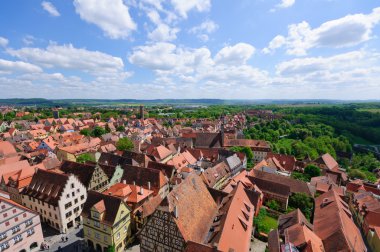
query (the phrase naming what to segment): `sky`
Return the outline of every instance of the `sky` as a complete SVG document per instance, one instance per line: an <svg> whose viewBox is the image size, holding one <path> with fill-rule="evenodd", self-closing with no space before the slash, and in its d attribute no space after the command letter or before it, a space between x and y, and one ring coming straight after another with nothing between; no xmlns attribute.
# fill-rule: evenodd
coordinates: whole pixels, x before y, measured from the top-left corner
<svg viewBox="0 0 380 252"><path fill-rule="evenodd" d="M2 0L0 4L0 98L38 98L59 99L72 98L145 99L170 98L178 99L195 98L245 99L326 99L359 100L380 99L380 2L376 0L171 0L52 0L48 1L32 0Z"/></svg>

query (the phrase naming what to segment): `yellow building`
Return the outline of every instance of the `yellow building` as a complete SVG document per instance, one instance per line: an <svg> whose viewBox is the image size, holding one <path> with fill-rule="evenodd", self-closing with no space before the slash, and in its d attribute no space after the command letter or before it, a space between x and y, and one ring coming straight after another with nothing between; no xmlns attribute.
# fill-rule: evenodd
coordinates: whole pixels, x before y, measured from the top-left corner
<svg viewBox="0 0 380 252"><path fill-rule="evenodd" d="M98 251L108 251L108 248L113 247L115 252L123 251L131 241L130 213L130 209L126 203L120 198L92 191L88 191L88 196L82 211L84 237L86 242L89 247Z"/></svg>

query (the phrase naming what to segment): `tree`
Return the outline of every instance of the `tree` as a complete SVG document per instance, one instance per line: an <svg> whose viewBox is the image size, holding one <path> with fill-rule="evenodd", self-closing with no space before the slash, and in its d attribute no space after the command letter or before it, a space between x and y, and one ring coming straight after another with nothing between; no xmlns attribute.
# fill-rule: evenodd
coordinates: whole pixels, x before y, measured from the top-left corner
<svg viewBox="0 0 380 252"><path fill-rule="evenodd" d="M253 159L254 155L251 149L252 148L246 147L234 146L229 149L232 151L237 152L241 152L245 154L247 159L247 164L248 168L251 168L253 165Z"/></svg>
<svg viewBox="0 0 380 252"><path fill-rule="evenodd" d="M94 137L99 137L106 133L106 130L105 129L98 126L96 126L92 131L91 135Z"/></svg>
<svg viewBox="0 0 380 252"><path fill-rule="evenodd" d="M116 129L116 131L123 132L125 131L125 127L121 125L122 126L118 126Z"/></svg>
<svg viewBox="0 0 380 252"><path fill-rule="evenodd" d="M132 150L134 147L134 145L132 141L128 138L125 137L120 139L119 140L116 144L116 148L121 151L130 150Z"/></svg>
<svg viewBox="0 0 380 252"><path fill-rule="evenodd" d="M87 128L83 129L80 131L80 135L81 134L85 136L90 136L91 134L91 130Z"/></svg>
<svg viewBox="0 0 380 252"><path fill-rule="evenodd" d="M289 207L291 207L295 209L299 208L308 220L310 220L313 208L313 199L310 197L305 193L293 193L289 198Z"/></svg>
<svg viewBox="0 0 380 252"><path fill-rule="evenodd" d="M113 244L112 246L108 246L107 251L108 252L115 252L116 250L115 251L115 247Z"/></svg>
<svg viewBox="0 0 380 252"><path fill-rule="evenodd" d="M280 210L280 206L278 202L275 200L271 200L267 202L266 205L268 207L273 210L278 211Z"/></svg>
<svg viewBox="0 0 380 252"><path fill-rule="evenodd" d="M76 160L79 163L85 163L86 161L90 161L95 162L95 158L91 155L88 153L84 153L80 155L79 155Z"/></svg>
<svg viewBox="0 0 380 252"><path fill-rule="evenodd" d="M310 178L320 176L321 174L320 168L315 165L309 164L311 165L306 166L304 173L308 175Z"/></svg>
<svg viewBox="0 0 380 252"><path fill-rule="evenodd" d="M304 174L300 172L293 171L291 175L292 178L296 179L301 181L310 182L310 177L306 174Z"/></svg>

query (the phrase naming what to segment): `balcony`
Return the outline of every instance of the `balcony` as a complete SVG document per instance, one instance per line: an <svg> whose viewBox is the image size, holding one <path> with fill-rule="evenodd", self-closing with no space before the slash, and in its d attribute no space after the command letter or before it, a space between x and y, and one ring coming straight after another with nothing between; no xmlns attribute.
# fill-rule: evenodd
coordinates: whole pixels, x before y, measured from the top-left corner
<svg viewBox="0 0 380 252"><path fill-rule="evenodd" d="M21 230L19 226L12 228L12 234L14 234L20 231Z"/></svg>

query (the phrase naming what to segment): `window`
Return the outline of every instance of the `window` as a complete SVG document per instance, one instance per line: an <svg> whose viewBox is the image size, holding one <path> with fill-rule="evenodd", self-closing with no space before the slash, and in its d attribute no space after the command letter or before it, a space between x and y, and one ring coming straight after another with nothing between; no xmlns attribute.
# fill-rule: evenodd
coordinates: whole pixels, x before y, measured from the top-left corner
<svg viewBox="0 0 380 252"><path fill-rule="evenodd" d="M107 236L104 236L104 241L107 242Z"/></svg>
<svg viewBox="0 0 380 252"><path fill-rule="evenodd" d="M70 196L70 194L68 194L67 193L66 198L69 198Z"/></svg>
<svg viewBox="0 0 380 252"><path fill-rule="evenodd" d="M6 223L5 221L5 226L9 226L9 221L7 221Z"/></svg>
<svg viewBox="0 0 380 252"><path fill-rule="evenodd" d="M93 217L97 219L99 219L99 213L97 212L93 212Z"/></svg>
<svg viewBox="0 0 380 252"><path fill-rule="evenodd" d="M116 236L117 241L119 238L120 240L120 232L118 232Z"/></svg>
<svg viewBox="0 0 380 252"><path fill-rule="evenodd" d="M58 219L57 215L55 215L55 219Z"/></svg>
<svg viewBox="0 0 380 252"><path fill-rule="evenodd" d="M65 209L66 209L72 206L72 203L70 202L66 204L65 205Z"/></svg>
<svg viewBox="0 0 380 252"><path fill-rule="evenodd" d="M72 214L72 212L70 210L67 214L66 212L66 218L70 217Z"/></svg>
<svg viewBox="0 0 380 252"><path fill-rule="evenodd" d="M18 217L15 217L14 220L16 223L18 221Z"/></svg>
<svg viewBox="0 0 380 252"><path fill-rule="evenodd" d="M98 221L94 221L94 226L99 227L100 227L100 223Z"/></svg>
<svg viewBox="0 0 380 252"><path fill-rule="evenodd" d="M80 199L83 200L84 200L84 195L81 195Z"/></svg>
<svg viewBox="0 0 380 252"><path fill-rule="evenodd" d="M12 228L12 234L16 233L20 231L20 226L18 225Z"/></svg>
<svg viewBox="0 0 380 252"><path fill-rule="evenodd" d="M12 212L15 213L18 211L15 209L13 209Z"/></svg>
<svg viewBox="0 0 380 252"><path fill-rule="evenodd" d="M6 213L4 213L3 216L5 218L9 215Z"/></svg>
<svg viewBox="0 0 380 252"><path fill-rule="evenodd" d="M74 183L72 183L71 186L71 188L74 188Z"/></svg>
<svg viewBox="0 0 380 252"><path fill-rule="evenodd" d="M95 238L100 239L100 234L95 232Z"/></svg>
<svg viewBox="0 0 380 252"><path fill-rule="evenodd" d="M14 239L14 243L18 243L18 242L22 241L22 239L21 235L18 235L13 238Z"/></svg>
<svg viewBox="0 0 380 252"><path fill-rule="evenodd" d="M77 204L78 203L78 199L75 199L74 202L74 204Z"/></svg>
<svg viewBox="0 0 380 252"><path fill-rule="evenodd" d="M75 192L72 192L72 196L75 197Z"/></svg>
<svg viewBox="0 0 380 252"><path fill-rule="evenodd" d="M6 238L7 237L6 233L0 233L0 241Z"/></svg>
<svg viewBox="0 0 380 252"><path fill-rule="evenodd" d="M29 220L25 222L26 227L27 227L33 224L33 221L31 220Z"/></svg>
<svg viewBox="0 0 380 252"><path fill-rule="evenodd" d="M3 205L2 204L1 209L5 209L5 207L7 206Z"/></svg>
<svg viewBox="0 0 380 252"><path fill-rule="evenodd" d="M76 191L79 193L80 192L79 187Z"/></svg>
<svg viewBox="0 0 380 252"><path fill-rule="evenodd" d="M23 213L23 214L24 219L27 215L26 213Z"/></svg>
<svg viewBox="0 0 380 252"><path fill-rule="evenodd" d="M128 232L127 231L127 229L125 225L124 227L124 233Z"/></svg>
<svg viewBox="0 0 380 252"><path fill-rule="evenodd" d="M10 247L9 246L8 241L7 240L6 242L5 242L1 244L0 245L0 250L2 251Z"/></svg>
<svg viewBox="0 0 380 252"><path fill-rule="evenodd" d="M26 233L27 233L27 236L30 236L34 234L34 229L32 228L30 229L28 229Z"/></svg>

